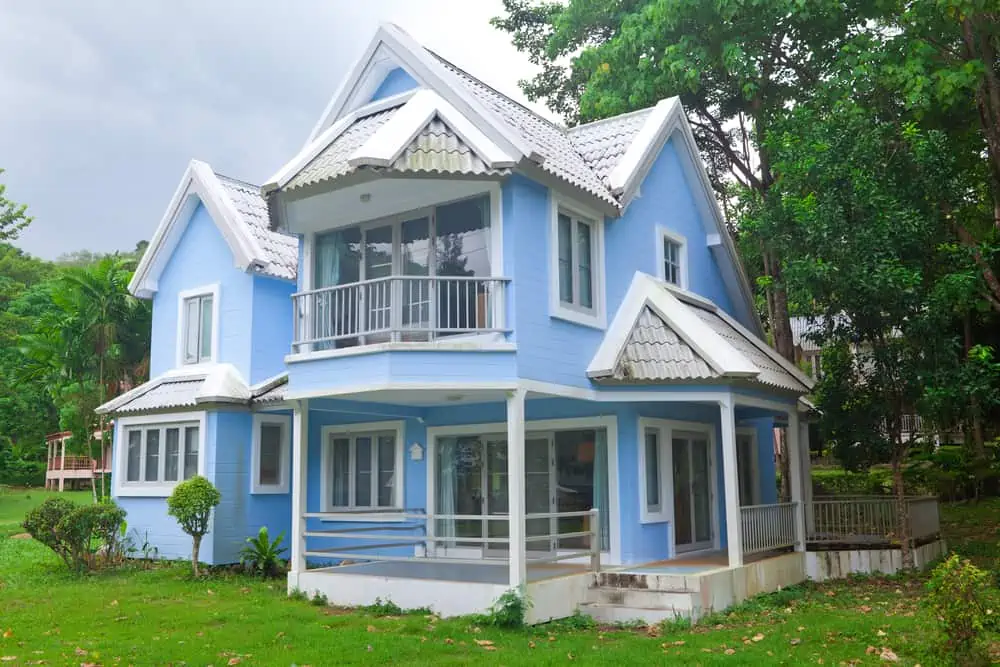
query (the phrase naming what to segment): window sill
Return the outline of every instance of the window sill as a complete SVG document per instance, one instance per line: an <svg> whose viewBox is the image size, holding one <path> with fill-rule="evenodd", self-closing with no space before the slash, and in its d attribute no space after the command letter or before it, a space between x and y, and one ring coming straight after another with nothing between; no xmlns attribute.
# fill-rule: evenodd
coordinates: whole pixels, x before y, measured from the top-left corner
<svg viewBox="0 0 1000 667"><path fill-rule="evenodd" d="M252 486L250 492L251 495L286 495L289 493L289 489L288 485L265 485L261 486Z"/></svg>
<svg viewBox="0 0 1000 667"><path fill-rule="evenodd" d="M652 524L669 523L670 519L666 514L660 513L647 513L643 512L640 517L640 524L646 525L647 524Z"/></svg>
<svg viewBox="0 0 1000 667"><path fill-rule="evenodd" d="M115 492L115 497L158 497L165 498L171 495L174 489L180 482L170 482L168 483L134 483L124 484L116 487Z"/></svg>
<svg viewBox="0 0 1000 667"><path fill-rule="evenodd" d="M603 314L597 313L592 314L579 311L562 306L556 306L551 311L550 315L552 318L559 319L576 324L602 330L606 329L606 323Z"/></svg>

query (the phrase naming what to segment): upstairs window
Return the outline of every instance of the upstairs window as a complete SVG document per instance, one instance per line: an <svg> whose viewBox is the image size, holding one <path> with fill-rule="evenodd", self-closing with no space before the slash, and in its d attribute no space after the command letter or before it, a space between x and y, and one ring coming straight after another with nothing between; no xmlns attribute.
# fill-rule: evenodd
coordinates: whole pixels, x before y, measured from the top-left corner
<svg viewBox="0 0 1000 667"><path fill-rule="evenodd" d="M216 287L181 293L180 314L180 363L185 365L215 362L216 320L218 294Z"/></svg>
<svg viewBox="0 0 1000 667"><path fill-rule="evenodd" d="M661 229L659 234L660 276L664 281L681 288L686 288L686 255L684 238Z"/></svg>
<svg viewBox="0 0 1000 667"><path fill-rule="evenodd" d="M552 264L553 278L551 282L553 315L579 323L594 326L604 326L601 299L603 285L602 230L600 223L562 209L556 209L552 231L554 242Z"/></svg>

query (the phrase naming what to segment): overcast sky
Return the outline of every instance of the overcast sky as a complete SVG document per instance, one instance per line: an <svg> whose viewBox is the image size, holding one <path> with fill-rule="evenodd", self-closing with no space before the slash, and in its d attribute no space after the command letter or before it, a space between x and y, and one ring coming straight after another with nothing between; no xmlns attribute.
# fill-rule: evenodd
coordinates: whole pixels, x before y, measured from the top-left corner
<svg viewBox="0 0 1000 667"><path fill-rule="evenodd" d="M500 0L144 0L135 2L116 0L0 2L0 166L8 197L27 205L35 220L16 244L45 259L83 248L97 251L126 250L151 237L190 158L208 161L218 172L260 184L300 148L342 78L369 41L380 21L394 21L419 41L504 92L521 99L516 82L532 72L531 66L487 20L500 12Z"/></svg>

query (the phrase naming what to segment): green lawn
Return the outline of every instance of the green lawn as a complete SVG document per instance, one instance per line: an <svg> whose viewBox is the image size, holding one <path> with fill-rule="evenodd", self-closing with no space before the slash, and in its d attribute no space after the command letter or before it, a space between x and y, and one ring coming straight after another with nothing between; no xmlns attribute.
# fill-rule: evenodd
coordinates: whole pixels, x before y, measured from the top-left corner
<svg viewBox="0 0 1000 667"><path fill-rule="evenodd" d="M575 628L570 622L516 631L479 627L466 619L438 620L421 614L381 617L358 611L336 610L285 597L282 582L265 582L232 575L216 575L195 581L183 565L102 573L77 579L68 574L56 557L35 541L5 537L17 531L18 515L44 495L0 494L0 664L116 664L313 665L346 664L564 664L570 661L593 664L629 664L667 661L688 664L882 664L883 647L898 656L900 664L935 664L926 654L935 626L918 605L923 583L917 579L863 580L820 586L809 585L749 601L734 612L711 619L694 628L666 627L661 629ZM978 521L994 527L1000 517L1000 502L977 507Z"/></svg>

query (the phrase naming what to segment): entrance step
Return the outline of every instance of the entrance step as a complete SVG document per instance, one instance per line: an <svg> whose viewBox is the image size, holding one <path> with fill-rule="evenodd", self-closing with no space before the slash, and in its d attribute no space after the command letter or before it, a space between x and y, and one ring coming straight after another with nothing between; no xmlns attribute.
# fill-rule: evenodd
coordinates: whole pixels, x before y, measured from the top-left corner
<svg viewBox="0 0 1000 667"><path fill-rule="evenodd" d="M601 622L620 623L638 621L653 623L680 618L697 619L700 615L700 594L693 591L682 590L668 591L601 586L588 589L586 602L580 606L581 612L588 615Z"/></svg>
<svg viewBox="0 0 1000 667"><path fill-rule="evenodd" d="M690 611L654 608L633 607L622 605L595 603L583 603L579 608L581 613L590 617L599 623L614 624L627 624L639 622L648 625L655 625L665 621L673 621L681 618L695 620L697 615Z"/></svg>
<svg viewBox="0 0 1000 667"><path fill-rule="evenodd" d="M701 578L696 575L666 574L638 573L622 571L603 571L595 575L595 586L600 587L635 590L664 591L668 592L681 591L698 592L701 588Z"/></svg>

